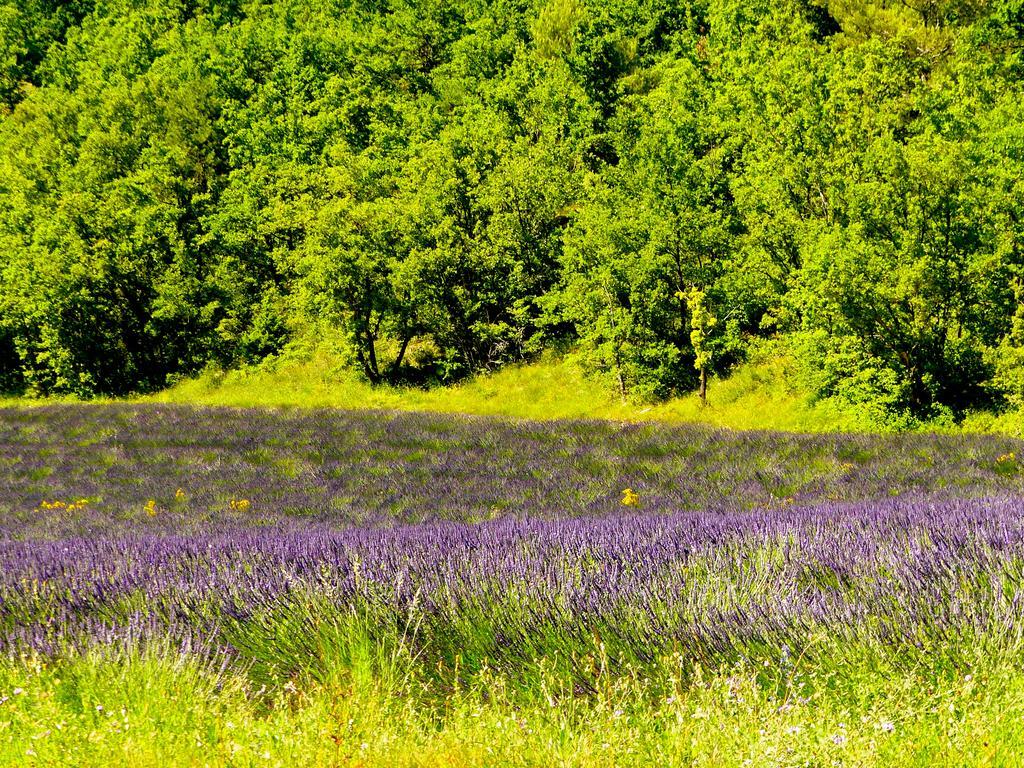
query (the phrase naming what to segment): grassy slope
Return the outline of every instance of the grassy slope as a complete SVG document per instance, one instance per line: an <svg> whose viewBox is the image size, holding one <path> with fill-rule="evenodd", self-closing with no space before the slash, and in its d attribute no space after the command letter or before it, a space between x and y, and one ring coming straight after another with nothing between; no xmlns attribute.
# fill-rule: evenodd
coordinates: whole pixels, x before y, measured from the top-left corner
<svg viewBox="0 0 1024 768"><path fill-rule="evenodd" d="M307 361L282 364L273 369L233 372L191 379L147 399L162 402L233 406L375 408L462 413L536 419L581 418L666 421L672 423L701 423L724 428L804 432L877 431L869 419L832 401L816 401L795 383L791 365L784 359L774 358L741 366L726 379L711 381L708 406L703 407L694 393L653 405L626 404L622 402L598 382L588 378L570 360L549 356L535 363L507 367L493 374L481 376L457 386L427 390L371 387L328 355L318 355ZM970 416L960 428L967 432L995 432L1024 438L1024 415L1018 412L998 416L982 413ZM950 428L931 424L928 429L945 431Z"/></svg>
<svg viewBox="0 0 1024 768"><path fill-rule="evenodd" d="M330 356L318 356L309 361L284 364L272 370L238 371L186 381L148 399L202 405L250 406L289 406L396 409L462 413L536 419L591 418L622 420L661 420L674 423L697 422L720 427L814 432L854 430L865 427L853 415L843 413L829 403L813 403L806 394L787 385L788 373L782 361L744 366L727 379L711 383L708 407L702 407L695 394L653 405L625 404L598 382L588 378L569 360L548 356L535 363L507 367L492 374L478 377L456 386L426 390L373 387L339 366Z"/></svg>
<svg viewBox="0 0 1024 768"><path fill-rule="evenodd" d="M708 405L703 407L694 393L655 404L624 403L599 382L587 377L571 360L550 354L533 363L509 366L489 375L482 375L455 386L429 389L371 386L329 353L319 352L306 359L289 360L258 368L215 373L189 379L140 401L238 407L323 407L353 409L365 408L458 413L532 419L592 418L626 421L661 421L671 423L699 423L722 428L818 433L823 432L876 432L880 429L864 414L831 400L815 400L796 380L792 363L785 358L768 358L739 366L728 377L711 381ZM936 423L924 425L927 431L997 433L1024 438L1024 413L1018 411L998 415L986 412L973 413L958 427ZM40 401L0 398L0 407L71 401L61 397Z"/></svg>
<svg viewBox="0 0 1024 768"><path fill-rule="evenodd" d="M623 403L598 382L587 378L577 366L566 360L550 357L535 363L508 367L490 375L480 376L457 386L427 390L372 387L346 371L332 367L330 358L282 366L275 371L235 372L225 376L187 381L155 397L160 401L216 405L324 406L350 408L379 408L449 412L537 419L592 418L623 420L663 420L671 422L701 422L722 427L800 431L827 431L856 429L857 421L824 405L812 405L802 393L787 390L782 365L747 366L725 381L712 383L710 403L703 409L695 394L650 406Z"/></svg>

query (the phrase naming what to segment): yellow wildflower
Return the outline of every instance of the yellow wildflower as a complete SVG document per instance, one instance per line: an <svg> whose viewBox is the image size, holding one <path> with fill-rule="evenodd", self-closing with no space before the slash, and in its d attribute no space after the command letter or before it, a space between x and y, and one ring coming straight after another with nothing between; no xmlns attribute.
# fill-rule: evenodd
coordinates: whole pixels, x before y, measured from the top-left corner
<svg viewBox="0 0 1024 768"><path fill-rule="evenodd" d="M66 502L58 500L50 501L44 499L39 503L39 508L45 510L63 510L71 512L82 509L89 503L89 499L78 499L72 502Z"/></svg>
<svg viewBox="0 0 1024 768"><path fill-rule="evenodd" d="M626 488L622 492L621 504L625 506L639 506L640 500L639 494L630 488Z"/></svg>

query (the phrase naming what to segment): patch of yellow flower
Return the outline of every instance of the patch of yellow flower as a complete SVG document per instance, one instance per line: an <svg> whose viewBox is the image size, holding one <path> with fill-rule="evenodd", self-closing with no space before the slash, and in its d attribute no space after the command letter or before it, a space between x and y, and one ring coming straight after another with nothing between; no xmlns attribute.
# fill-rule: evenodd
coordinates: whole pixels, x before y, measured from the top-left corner
<svg viewBox="0 0 1024 768"><path fill-rule="evenodd" d="M181 503L185 501L187 497L183 489L179 488L175 494L175 502Z"/></svg>
<svg viewBox="0 0 1024 768"><path fill-rule="evenodd" d="M640 495L631 488L625 488L622 492L621 504L625 506L639 506L640 502Z"/></svg>
<svg viewBox="0 0 1024 768"><path fill-rule="evenodd" d="M997 457L995 464L996 472L1008 474L1016 472L1023 467L1018 462L1017 455L1013 452L1009 452Z"/></svg>
<svg viewBox="0 0 1024 768"><path fill-rule="evenodd" d="M241 499L231 498L230 507L232 510L244 512L249 510L251 506L251 502L247 499Z"/></svg>
<svg viewBox="0 0 1024 768"><path fill-rule="evenodd" d="M89 499L78 499L71 502L66 502L58 500L52 501L42 500L39 506L40 509L49 510L62 510L71 512L83 509L88 505Z"/></svg>
<svg viewBox="0 0 1024 768"><path fill-rule="evenodd" d="M149 499L144 506L144 510L147 516L151 517L155 517L157 513L157 505L155 499Z"/></svg>

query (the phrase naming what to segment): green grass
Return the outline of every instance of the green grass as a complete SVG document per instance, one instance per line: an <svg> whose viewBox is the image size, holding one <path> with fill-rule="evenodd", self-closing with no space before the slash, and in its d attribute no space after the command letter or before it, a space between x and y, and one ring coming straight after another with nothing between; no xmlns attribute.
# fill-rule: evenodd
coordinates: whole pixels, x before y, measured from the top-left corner
<svg viewBox="0 0 1024 768"><path fill-rule="evenodd" d="M624 403L599 382L587 377L571 360L548 354L537 362L510 366L455 386L427 389L372 386L323 353L307 361L281 364L273 368L213 374L183 382L148 399L163 402L232 406L375 408L461 413L535 419L589 418L623 420L658 420L670 422L698 422L720 427L814 432L867 430L867 423L827 402L817 402L792 384L792 372L784 359L742 366L726 379L711 381L708 405L703 407L695 394L652 405Z"/></svg>
<svg viewBox="0 0 1024 768"><path fill-rule="evenodd" d="M30 659L0 663L0 764L15 766L363 766L887 766L1016 766L1024 753L1024 673L1010 661L985 660L968 674L937 676L889 668L869 658L849 669L797 664L787 672L739 667L694 671L688 683L679 682L679 659L667 658L652 676L620 673L608 677L596 695L576 697L541 666L529 691L511 689L503 678L486 670L453 685L443 699L426 706L414 672L415 660L390 655L391 675L370 667L370 654L351 658L333 679L321 683L298 679L269 694L240 674L217 672L171 652L120 654L98 651L49 666Z"/></svg>
<svg viewBox="0 0 1024 768"><path fill-rule="evenodd" d="M146 399L161 402L230 406L374 408L459 413L533 419L595 418L628 421L652 420L673 423L700 423L722 428L808 432L874 432L879 428L867 415L831 400L817 400L797 383L792 361L784 357L765 358L739 366L726 378L711 380L706 407L695 393L650 405L623 402L601 383L586 376L572 360L549 353L536 362L510 366L454 386L429 389L371 386L329 354L319 353L307 360L281 363L272 367L212 374L188 380ZM958 427L936 423L923 425L927 430L999 433L1024 437L1024 413L996 414L981 412L972 414Z"/></svg>
<svg viewBox="0 0 1024 768"><path fill-rule="evenodd" d="M820 433L825 432L878 432L880 428L867 414L833 400L816 399L800 385L791 358L765 356L737 367L728 377L711 380L707 406L694 393L653 404L624 402L600 382L587 376L571 359L547 352L537 361L505 367L454 386L429 388L372 386L332 353L320 350L303 358L290 358L253 368L210 373L182 381L157 394L136 398L140 401L235 407L320 407L354 409L383 409L483 415L542 420L580 418L678 423L699 423L722 428ZM1024 414L1018 411L1006 413L977 412L969 414L961 424L928 423L921 426L926 431L992 433L1024 437ZM42 403L74 402L73 397L41 400L0 398L0 406L24 406Z"/></svg>

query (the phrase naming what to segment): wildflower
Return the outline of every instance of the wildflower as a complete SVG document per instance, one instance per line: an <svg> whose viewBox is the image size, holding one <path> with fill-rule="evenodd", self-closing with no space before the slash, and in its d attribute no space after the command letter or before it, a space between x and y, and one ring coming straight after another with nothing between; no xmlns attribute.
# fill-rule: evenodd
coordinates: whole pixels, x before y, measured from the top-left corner
<svg viewBox="0 0 1024 768"><path fill-rule="evenodd" d="M175 500L180 503L186 500L186 495L183 489L178 488L175 493Z"/></svg>
<svg viewBox="0 0 1024 768"><path fill-rule="evenodd" d="M1020 469L1015 452L1009 452L999 456L996 460L995 467L997 471L1007 473L1013 473Z"/></svg>
<svg viewBox="0 0 1024 768"><path fill-rule="evenodd" d="M847 737L844 733L837 733L832 736L832 740L835 745L840 746L845 746L848 740Z"/></svg>
<svg viewBox="0 0 1024 768"><path fill-rule="evenodd" d="M879 729L886 733L891 733L895 730L895 726L893 722L888 720L884 720L879 723Z"/></svg>
<svg viewBox="0 0 1024 768"><path fill-rule="evenodd" d="M788 644L783 644L781 649L780 658L780 666L784 667L788 667L790 663L790 650Z"/></svg>
<svg viewBox="0 0 1024 768"><path fill-rule="evenodd" d="M64 510L73 511L87 503L87 500L79 500L78 502L69 504L59 500L52 501L43 500L39 505L41 509L50 510Z"/></svg>
<svg viewBox="0 0 1024 768"><path fill-rule="evenodd" d="M622 492L621 504L625 506L639 506L640 499L639 494L630 488L626 488Z"/></svg>
<svg viewBox="0 0 1024 768"><path fill-rule="evenodd" d="M241 499L231 498L230 507L232 510L244 512L249 510L251 506L251 502L247 499Z"/></svg>
<svg viewBox="0 0 1024 768"><path fill-rule="evenodd" d="M149 499L146 503L144 509L145 513L150 517L155 517L157 513L156 502L154 499Z"/></svg>

